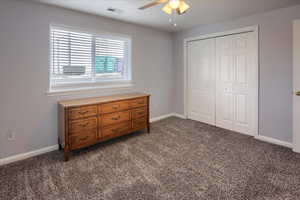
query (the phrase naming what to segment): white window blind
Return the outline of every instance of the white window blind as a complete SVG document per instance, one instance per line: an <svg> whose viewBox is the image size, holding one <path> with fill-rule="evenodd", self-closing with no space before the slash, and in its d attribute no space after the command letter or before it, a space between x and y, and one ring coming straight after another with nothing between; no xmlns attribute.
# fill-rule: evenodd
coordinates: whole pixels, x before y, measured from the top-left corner
<svg viewBox="0 0 300 200"><path fill-rule="evenodd" d="M51 27L51 54L50 79L50 85L81 83L89 83L107 81L130 80L129 57L129 38L118 38L74 31L67 30L62 28Z"/></svg>

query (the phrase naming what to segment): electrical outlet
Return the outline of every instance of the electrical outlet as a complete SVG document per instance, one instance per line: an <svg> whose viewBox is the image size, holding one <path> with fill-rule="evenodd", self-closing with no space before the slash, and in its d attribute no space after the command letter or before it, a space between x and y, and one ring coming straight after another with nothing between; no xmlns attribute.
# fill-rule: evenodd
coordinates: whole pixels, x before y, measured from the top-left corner
<svg viewBox="0 0 300 200"><path fill-rule="evenodd" d="M16 139L15 134L16 133L11 130L8 130L6 136L7 136L7 140L10 141L15 141Z"/></svg>

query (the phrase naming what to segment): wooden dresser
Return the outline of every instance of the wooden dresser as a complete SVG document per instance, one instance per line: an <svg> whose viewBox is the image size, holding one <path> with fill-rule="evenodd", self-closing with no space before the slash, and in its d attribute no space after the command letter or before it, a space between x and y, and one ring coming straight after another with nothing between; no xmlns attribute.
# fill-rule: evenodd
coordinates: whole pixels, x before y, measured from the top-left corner
<svg viewBox="0 0 300 200"><path fill-rule="evenodd" d="M63 101L58 102L58 116L59 134L58 141L60 150L63 148L66 162L69 158L70 151L86 147L107 140L131 133L140 130L147 129L148 133L150 132L149 113L149 102L150 94L134 93L132 94L127 94L83 99Z"/></svg>

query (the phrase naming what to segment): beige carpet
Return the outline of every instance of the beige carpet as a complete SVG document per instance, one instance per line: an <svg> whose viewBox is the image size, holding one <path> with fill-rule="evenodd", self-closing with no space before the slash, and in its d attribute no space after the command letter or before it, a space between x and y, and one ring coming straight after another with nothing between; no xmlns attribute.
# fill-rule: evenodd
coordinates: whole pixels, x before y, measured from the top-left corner
<svg viewBox="0 0 300 200"><path fill-rule="evenodd" d="M87 199L94 200L128 200L132 199L155 200L171 200L216 199L285 200L300 199L300 155L293 153L290 149L258 141L250 137L190 120L184 120L177 118L170 118L153 124L151 135L142 132L138 133L79 151L72 156L69 162L63 162L62 152L57 151L8 165L0 167L0 200L34 199L43 200L69 200L74 199L83 200Z"/></svg>

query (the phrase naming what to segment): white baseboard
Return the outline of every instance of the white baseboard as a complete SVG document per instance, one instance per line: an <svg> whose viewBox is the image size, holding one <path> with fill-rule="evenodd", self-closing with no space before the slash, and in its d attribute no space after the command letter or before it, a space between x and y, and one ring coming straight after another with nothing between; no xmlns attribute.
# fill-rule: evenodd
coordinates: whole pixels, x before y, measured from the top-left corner
<svg viewBox="0 0 300 200"><path fill-rule="evenodd" d="M157 117L151 118L150 121L151 123L154 122L162 120L173 116L173 114L171 113L169 114L164 115Z"/></svg>
<svg viewBox="0 0 300 200"><path fill-rule="evenodd" d="M171 115L182 119L187 119L187 117L181 114L175 113L174 113Z"/></svg>
<svg viewBox="0 0 300 200"><path fill-rule="evenodd" d="M39 155L53 151L54 151L58 149L58 145L54 145L52 146L51 146L36 150L20 154L19 154L12 156L6 158L0 159L0 166L3 165L11 163L22 160Z"/></svg>
<svg viewBox="0 0 300 200"><path fill-rule="evenodd" d="M270 143L286 147L290 148L294 148L293 147L292 143L287 142L280 140L272 138L266 136L258 135L259 136L255 136L255 139Z"/></svg>
<svg viewBox="0 0 300 200"><path fill-rule="evenodd" d="M157 117L151 118L150 120L151 124L153 122L159 121L170 117L177 117L182 119L186 119L187 118L183 115L175 113L171 113L169 114L164 115Z"/></svg>

